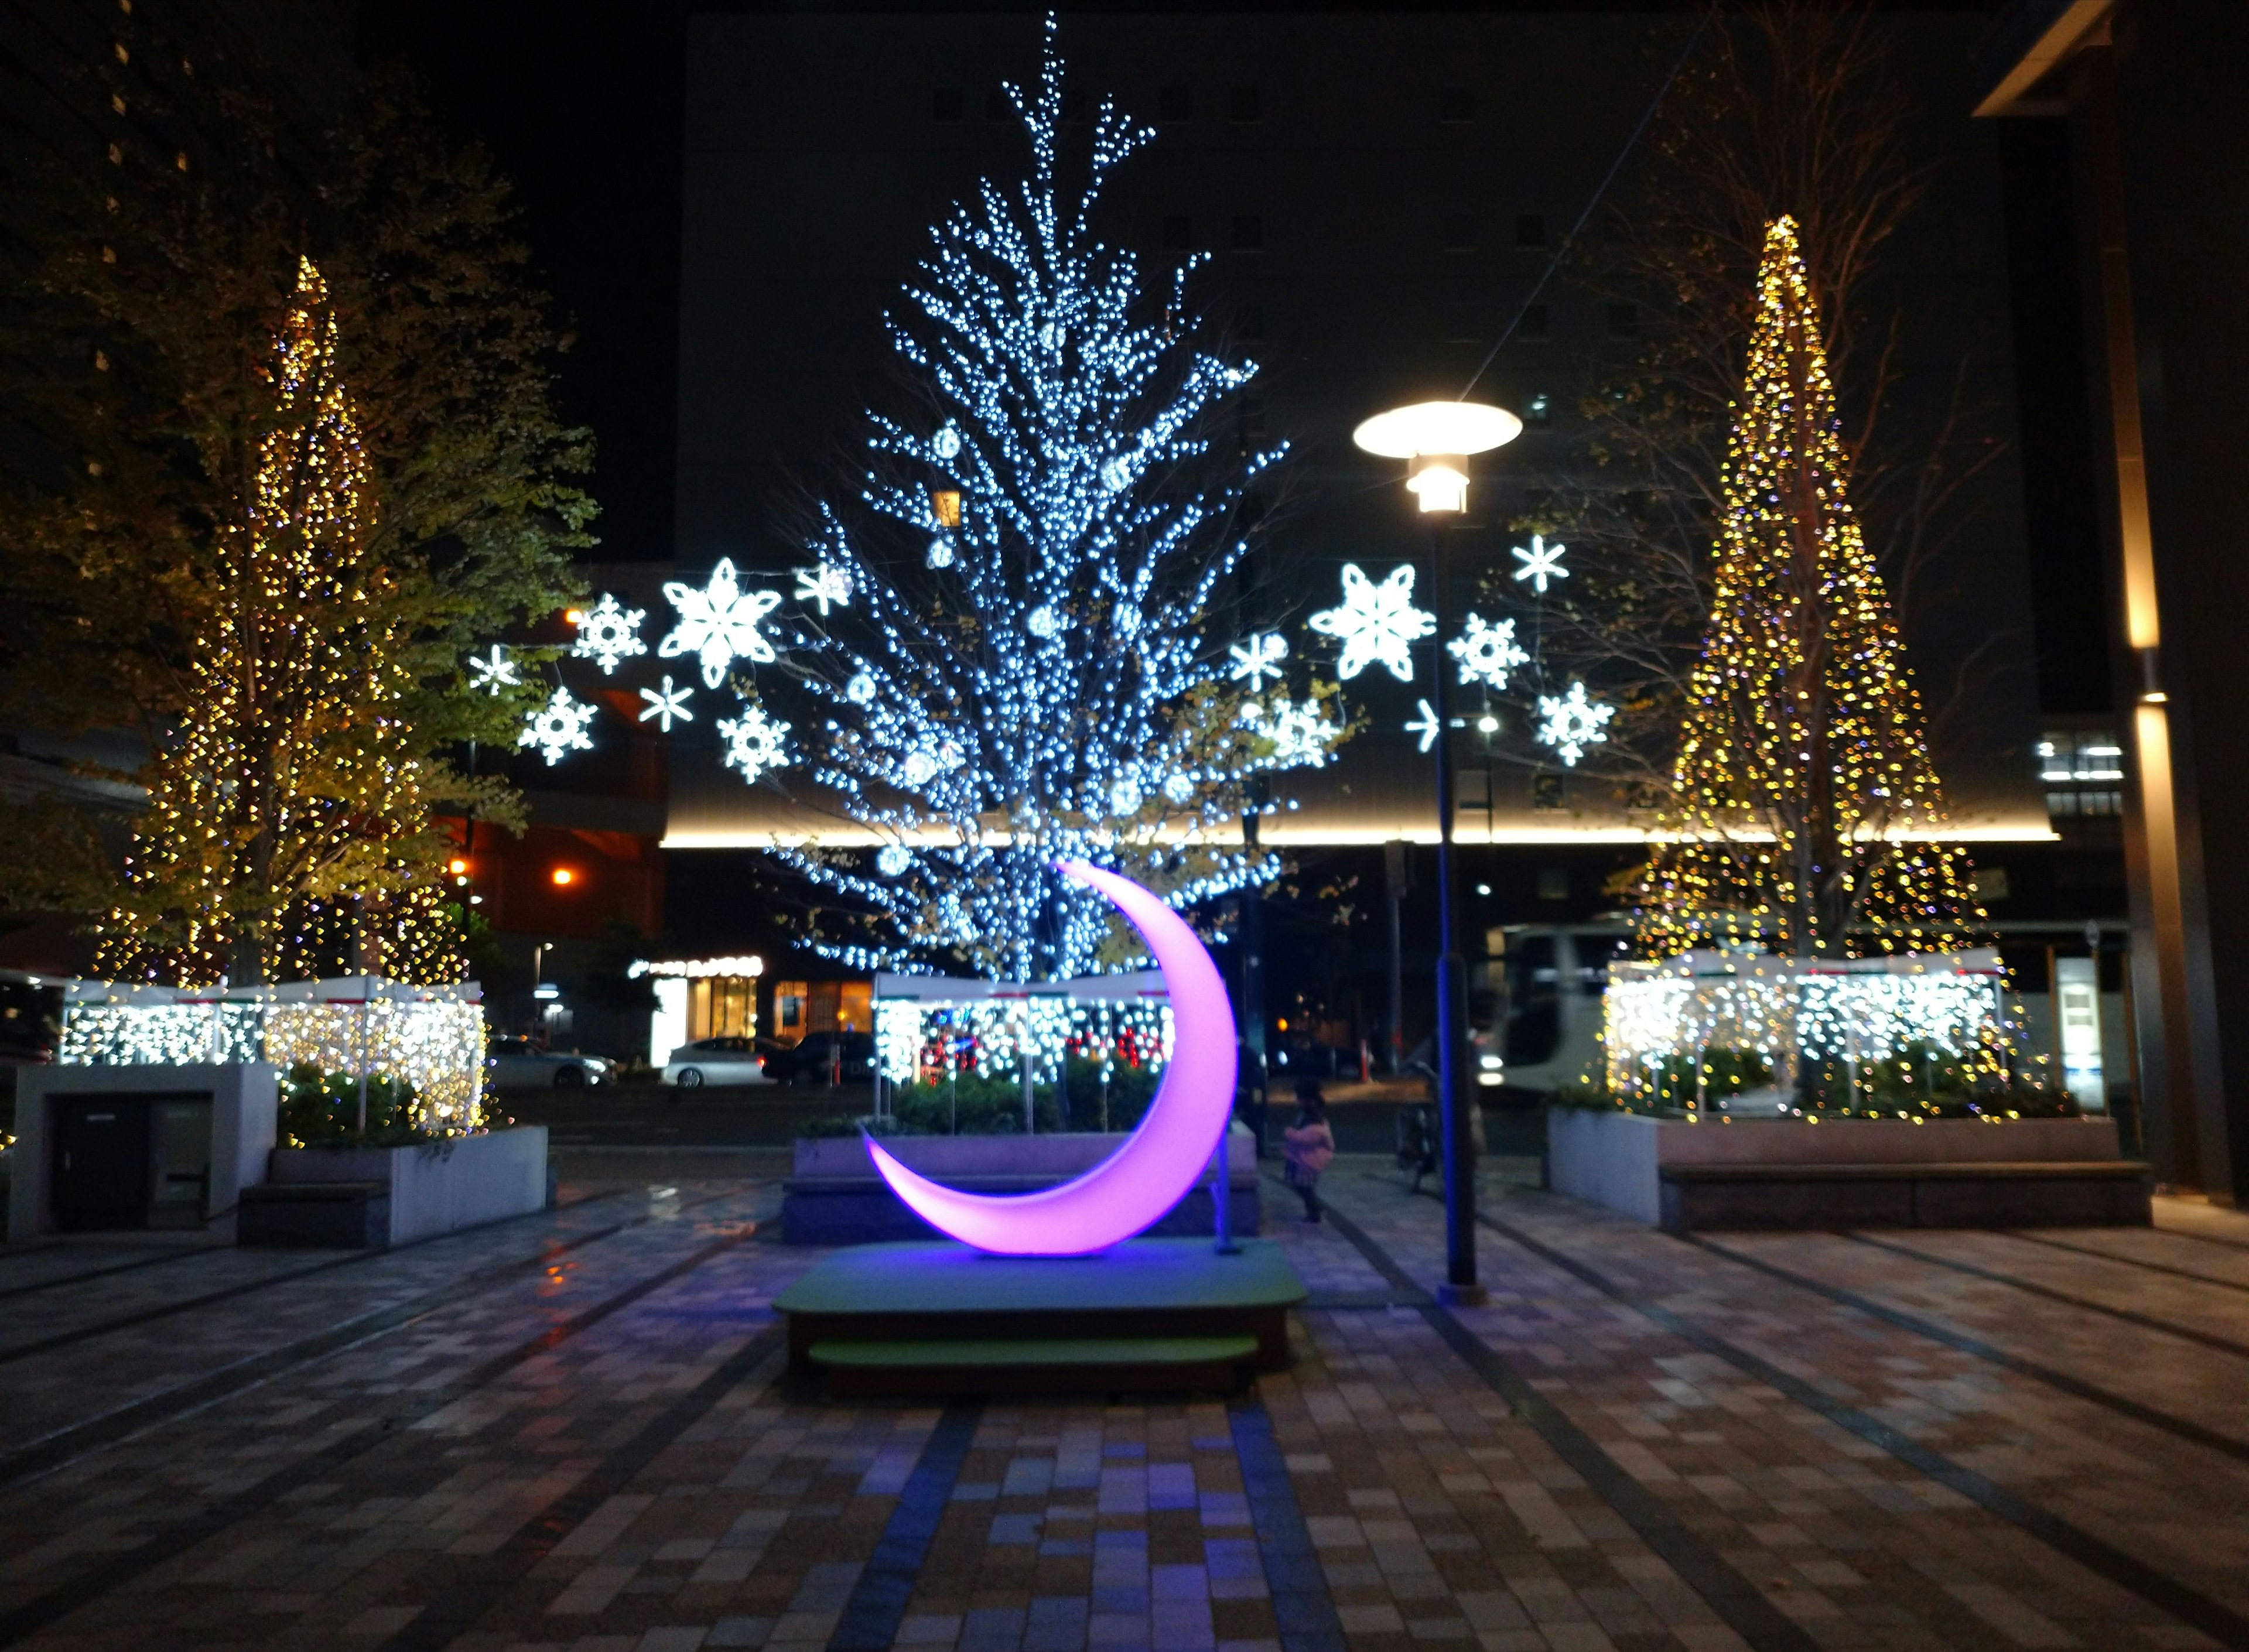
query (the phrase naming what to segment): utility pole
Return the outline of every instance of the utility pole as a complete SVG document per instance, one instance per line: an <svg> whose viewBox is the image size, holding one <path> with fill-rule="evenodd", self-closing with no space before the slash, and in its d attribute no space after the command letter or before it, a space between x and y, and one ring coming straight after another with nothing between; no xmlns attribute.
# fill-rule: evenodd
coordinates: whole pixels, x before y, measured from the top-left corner
<svg viewBox="0 0 2249 1652"><path fill-rule="evenodd" d="M1488 1296L1477 1279L1475 1226L1475 1161L1470 1108L1476 1104L1468 1067L1467 972L1459 941L1455 845L1455 778L1451 753L1452 685L1441 640L1449 635L1447 533L1441 520L1431 526L1433 576L1429 601L1438 642L1430 648L1435 681L1434 698L1440 829L1437 862L1440 954L1437 969L1437 1017L1435 1040L1444 1160L1448 1278L1441 1299L1469 1305L1484 1302Z"/></svg>

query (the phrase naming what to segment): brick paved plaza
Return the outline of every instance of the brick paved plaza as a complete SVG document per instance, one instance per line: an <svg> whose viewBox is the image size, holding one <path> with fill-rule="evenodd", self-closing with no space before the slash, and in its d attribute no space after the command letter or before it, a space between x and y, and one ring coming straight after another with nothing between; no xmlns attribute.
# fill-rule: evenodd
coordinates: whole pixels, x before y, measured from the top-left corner
<svg viewBox="0 0 2249 1652"><path fill-rule="evenodd" d="M1448 1313L1424 1294L1439 1272L1439 1210L1378 1160L1344 1159L1327 1181L1338 1219L1317 1229L1287 1221L1277 1186L1268 1211L1315 1293L1295 1325L1295 1369L1232 1398L1138 1402L838 1403L785 1380L769 1298L819 1255L775 1243L776 1181L565 1181L561 1210L384 1256L163 1249L143 1237L2 1255L0 1642L56 1648L457 1648L667 1652L705 1647L1017 1649L1478 1647L1501 1652L1814 1648L2249 1647L2249 1217L2160 1201L2156 1230L1671 1240L1538 1192L1493 1181L1481 1242L1491 1305Z"/></svg>

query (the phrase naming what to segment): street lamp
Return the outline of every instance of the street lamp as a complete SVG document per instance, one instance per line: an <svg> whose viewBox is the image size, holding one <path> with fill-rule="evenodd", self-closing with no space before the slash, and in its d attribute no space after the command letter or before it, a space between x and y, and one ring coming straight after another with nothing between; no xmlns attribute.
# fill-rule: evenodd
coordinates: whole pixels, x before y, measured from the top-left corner
<svg viewBox="0 0 2249 1652"><path fill-rule="evenodd" d="M1459 942L1454 857L1455 779L1449 748L1453 700L1443 644L1449 630L1446 520L1464 512L1469 479L1468 456L1503 446L1522 433L1522 420L1501 408L1462 402L1428 402L1400 408L1366 420L1353 432L1354 444L1369 453L1407 461L1406 486L1431 521L1432 580L1426 599L1435 621L1434 712L1439 820L1437 891L1440 917L1440 955L1437 974L1437 1044L1446 1208L1447 1278L1440 1299L1472 1305L1487 1298L1476 1277L1470 1106L1475 1105L1468 1064L1466 966Z"/></svg>

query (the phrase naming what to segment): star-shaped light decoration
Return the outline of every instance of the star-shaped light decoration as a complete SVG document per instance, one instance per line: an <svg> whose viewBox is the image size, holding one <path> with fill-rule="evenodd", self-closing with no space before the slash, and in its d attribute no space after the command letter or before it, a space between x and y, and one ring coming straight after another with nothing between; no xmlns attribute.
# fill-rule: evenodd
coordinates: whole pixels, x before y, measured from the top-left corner
<svg viewBox="0 0 2249 1652"><path fill-rule="evenodd" d="M1564 697L1540 695L1538 705L1542 721L1536 736L1541 742L1555 747L1566 766L1574 766L1588 745L1606 742L1605 726L1614 714L1615 706L1588 699L1583 681L1573 681Z"/></svg>
<svg viewBox="0 0 2249 1652"><path fill-rule="evenodd" d="M1442 729L1442 724L1427 699L1424 699L1418 701L1419 719L1409 720L1404 725L1406 731L1419 735L1419 750L1425 754L1432 750Z"/></svg>
<svg viewBox="0 0 2249 1652"><path fill-rule="evenodd" d="M843 568L823 563L815 568L793 569L797 583L794 595L798 601L816 602L823 618L829 614L831 604L849 606L853 587L849 575Z"/></svg>
<svg viewBox="0 0 2249 1652"><path fill-rule="evenodd" d="M692 721L694 718L687 705L691 691L684 687L676 687L669 673L663 676L659 689L641 688L638 692L647 706L639 713L638 720L657 719L660 731L668 733L674 721Z"/></svg>
<svg viewBox="0 0 2249 1652"><path fill-rule="evenodd" d="M471 690L484 690L497 698L506 687L519 685L521 680L515 664L508 658L504 646L495 643L491 649L489 657L471 656L465 661L471 676Z"/></svg>
<svg viewBox="0 0 2249 1652"><path fill-rule="evenodd" d="M1414 673L1409 649L1413 641L1428 635L1436 626L1434 615L1412 605L1415 571L1410 564L1399 566L1378 586L1355 564L1346 564L1342 570L1343 602L1338 607L1313 615L1309 623L1315 630L1341 638L1344 644L1338 668L1340 678L1353 679L1371 661L1380 661L1399 681L1411 681Z"/></svg>
<svg viewBox="0 0 2249 1652"><path fill-rule="evenodd" d="M576 622L578 636L571 651L574 657L594 659L604 675L611 674L622 659L645 654L648 650L639 633L646 611L622 608L613 595L604 593L594 607L581 613Z"/></svg>
<svg viewBox="0 0 2249 1652"><path fill-rule="evenodd" d="M1530 548L1513 547L1510 554L1524 565L1512 575L1517 582L1530 580L1539 595L1546 594L1550 580L1569 578L1569 572L1559 564L1567 547L1559 543L1548 547L1540 535L1533 534Z"/></svg>
<svg viewBox="0 0 2249 1652"><path fill-rule="evenodd" d="M668 659L691 653L698 654L704 682L713 690L722 685L731 662L739 657L759 663L773 662L776 657L774 647L760 629L760 623L783 600L776 590L742 592L731 559L720 559L703 590L676 582L664 584L664 595L679 612L679 624L659 644L658 655Z"/></svg>
<svg viewBox="0 0 2249 1652"><path fill-rule="evenodd" d="M727 746L722 762L740 770L746 783L755 781L767 771L784 766L787 761L787 734L791 726L787 722L769 719L761 705L746 705L739 719L720 719L715 726Z"/></svg>
<svg viewBox="0 0 2249 1652"><path fill-rule="evenodd" d="M1288 647L1285 640L1278 632L1253 635L1243 641L1231 645L1229 651L1233 663L1228 674L1233 680L1244 682L1251 693L1261 692L1268 677L1276 683L1282 679L1281 662L1288 657Z"/></svg>
<svg viewBox="0 0 2249 1652"><path fill-rule="evenodd" d="M1494 688L1505 688L1511 671L1529 661L1530 656L1517 644L1513 617L1489 624L1471 611L1466 617L1466 630L1446 646L1459 663L1459 681L1464 685L1483 683Z"/></svg>
<svg viewBox="0 0 2249 1652"><path fill-rule="evenodd" d="M545 706L529 714L516 742L519 747L537 747L551 767L571 750L591 750L594 744L586 732L597 711L596 706L576 700L566 687L558 687Z"/></svg>

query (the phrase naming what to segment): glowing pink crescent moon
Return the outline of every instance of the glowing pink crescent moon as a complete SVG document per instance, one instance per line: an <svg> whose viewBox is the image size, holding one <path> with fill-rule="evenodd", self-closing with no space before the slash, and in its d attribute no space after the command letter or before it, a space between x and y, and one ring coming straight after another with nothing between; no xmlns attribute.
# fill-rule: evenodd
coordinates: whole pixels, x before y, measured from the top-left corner
<svg viewBox="0 0 2249 1652"><path fill-rule="evenodd" d="M983 1250L1012 1255L1074 1256L1101 1250L1136 1236L1170 1210L1203 1175L1231 1117L1237 1069L1235 1028L1225 985L1209 954L1187 925L1157 896L1127 878L1078 861L1058 862L1059 871L1108 896L1137 931L1156 960L1173 1015L1173 1040L1167 1069L1140 1125L1115 1153L1091 1171L1055 1187L1026 1195L979 1195L949 1188L910 1170L870 1137L866 1146L877 1171L902 1201L939 1231Z"/></svg>

